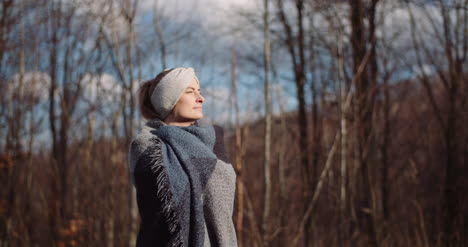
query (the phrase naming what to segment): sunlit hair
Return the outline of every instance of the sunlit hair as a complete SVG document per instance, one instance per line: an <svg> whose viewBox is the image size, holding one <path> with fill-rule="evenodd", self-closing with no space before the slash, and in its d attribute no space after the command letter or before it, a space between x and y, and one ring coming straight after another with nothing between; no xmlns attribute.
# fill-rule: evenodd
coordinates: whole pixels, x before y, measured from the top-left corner
<svg viewBox="0 0 468 247"><path fill-rule="evenodd" d="M141 113L144 118L148 120L155 119L159 118L159 117L153 106L151 102L151 97L153 92L155 88L165 75L166 75L174 69L169 69L160 73L153 79L147 81L142 84L139 89L139 108Z"/></svg>

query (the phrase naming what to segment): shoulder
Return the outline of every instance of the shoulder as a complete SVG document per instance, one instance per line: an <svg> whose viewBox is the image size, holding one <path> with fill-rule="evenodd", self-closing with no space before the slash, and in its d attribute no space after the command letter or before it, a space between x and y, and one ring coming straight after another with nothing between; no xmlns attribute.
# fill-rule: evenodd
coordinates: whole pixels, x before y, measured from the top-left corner
<svg viewBox="0 0 468 247"><path fill-rule="evenodd" d="M141 129L134 139L132 141L130 145L130 152L132 153L139 154L143 152L150 147L151 147L160 143L160 139L159 138L156 134L156 130L160 127L157 122L153 121L148 121Z"/></svg>
<svg viewBox="0 0 468 247"><path fill-rule="evenodd" d="M146 128L146 125L137 136L131 141L129 149L129 166L131 172L135 172L138 168L142 168L141 165L142 161L145 163L152 159L156 159L160 156L156 156L156 154L160 154L161 146L161 141L158 136L153 133L151 129Z"/></svg>
<svg viewBox="0 0 468 247"><path fill-rule="evenodd" d="M159 138L155 135L152 135L152 134L144 130L138 134L132 141L131 144L131 148L139 150L143 149L143 150L147 148L145 147L152 145L153 140Z"/></svg>

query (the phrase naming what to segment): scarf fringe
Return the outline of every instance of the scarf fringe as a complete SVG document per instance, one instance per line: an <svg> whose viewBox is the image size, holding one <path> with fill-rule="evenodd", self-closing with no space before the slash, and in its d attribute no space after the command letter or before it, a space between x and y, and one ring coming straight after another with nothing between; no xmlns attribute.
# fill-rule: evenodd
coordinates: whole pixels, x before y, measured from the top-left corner
<svg viewBox="0 0 468 247"><path fill-rule="evenodd" d="M156 188L158 188L156 194L157 198L160 200L162 209L162 214L167 223L170 235L169 246L177 247L183 245L183 240L181 234L181 229L180 222L178 222L178 216L176 212L174 203L170 189L168 175L166 169L163 164L163 157L161 148L162 146L161 140L158 138L152 138L152 142L155 144L154 149L151 153L151 157L153 161L154 161L150 167L151 171L156 175Z"/></svg>

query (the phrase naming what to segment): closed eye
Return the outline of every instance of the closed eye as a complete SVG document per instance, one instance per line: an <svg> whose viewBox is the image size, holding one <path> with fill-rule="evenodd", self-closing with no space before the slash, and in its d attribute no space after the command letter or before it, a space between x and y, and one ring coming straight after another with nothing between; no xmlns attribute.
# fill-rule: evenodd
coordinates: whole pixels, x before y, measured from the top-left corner
<svg viewBox="0 0 468 247"><path fill-rule="evenodd" d="M186 91L187 94L196 92L192 90L190 91ZM198 91L198 94L200 95L203 93L200 91Z"/></svg>

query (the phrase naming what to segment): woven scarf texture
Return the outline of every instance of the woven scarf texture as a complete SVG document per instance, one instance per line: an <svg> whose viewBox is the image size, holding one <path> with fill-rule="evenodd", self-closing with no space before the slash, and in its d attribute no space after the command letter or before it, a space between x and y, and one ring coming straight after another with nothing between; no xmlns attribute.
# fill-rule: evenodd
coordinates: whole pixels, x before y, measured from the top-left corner
<svg viewBox="0 0 468 247"><path fill-rule="evenodd" d="M205 202L204 194L214 194L206 191L216 191L216 188L227 185L208 183L216 167L228 163L225 155L223 141L218 138L216 129L210 125L181 127L166 125L161 120L153 120L148 122L140 135L132 142L129 157L129 162L137 193L137 201L142 221L137 239L137 247L158 246L184 246L195 247L218 246L237 246L234 229L232 223L232 208L230 204L226 207L224 202ZM228 201L233 201L233 193L229 193ZM229 177L236 176L232 174L222 180L233 180ZM207 188L207 184L211 184L212 189ZM206 210L208 206L213 207ZM215 217L220 219L209 219ZM209 235L207 228L211 231Z"/></svg>

